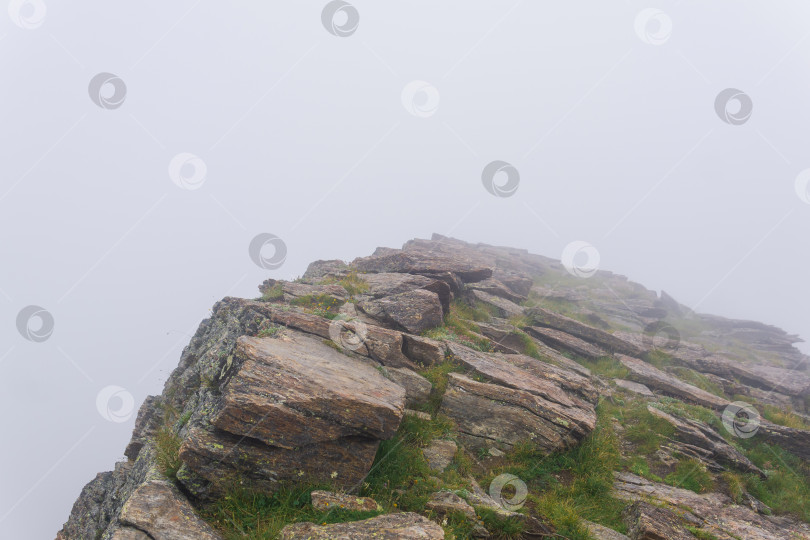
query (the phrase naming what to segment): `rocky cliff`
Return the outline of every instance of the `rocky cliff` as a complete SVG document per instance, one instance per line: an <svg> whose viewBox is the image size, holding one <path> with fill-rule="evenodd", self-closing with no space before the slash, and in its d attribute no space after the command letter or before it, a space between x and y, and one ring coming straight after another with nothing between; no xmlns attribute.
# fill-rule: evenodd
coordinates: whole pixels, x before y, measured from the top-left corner
<svg viewBox="0 0 810 540"><path fill-rule="evenodd" d="M351 262L317 261L295 282L265 280L258 299L226 298L218 302L185 349L162 394L145 399L123 461L85 485L57 539L314 538L810 538L810 416L809 360L793 346L797 338L768 325L694 313L671 298L605 271L583 278L567 272L560 262L519 249L472 244L436 235L430 240L411 240L400 249L383 248Z"/></svg>

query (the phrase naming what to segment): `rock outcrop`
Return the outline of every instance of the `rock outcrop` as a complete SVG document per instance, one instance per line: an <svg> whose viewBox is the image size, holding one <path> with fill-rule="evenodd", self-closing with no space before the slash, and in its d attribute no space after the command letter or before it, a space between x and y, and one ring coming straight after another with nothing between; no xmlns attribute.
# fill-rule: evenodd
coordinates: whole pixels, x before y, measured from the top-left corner
<svg viewBox="0 0 810 540"><path fill-rule="evenodd" d="M476 538L500 534L478 511L502 523L519 523L525 538L560 537L533 504L517 512L476 483L508 470L518 455L554 456L569 469L526 481L532 494L557 483L564 488L585 481L589 490L604 490L610 482L601 487L570 475L582 441L616 444L618 454L636 448L638 439L622 438L630 429L614 411L631 405L666 428L667 437L657 436L658 450L642 457L651 470L646 479L627 472L623 461L616 472L612 495L621 501L627 537L603 525L622 528L618 517L605 524L582 522L595 538L810 538L809 526L766 506L745 491L735 503L725 492L697 493L656 481L689 458L699 460L707 475L733 471L766 485L776 464L763 459L709 425L732 401L750 397L755 407L776 406L768 417L798 428L762 420L750 443L776 445L804 463L810 461L810 383L806 357L792 346L798 339L768 325L699 315L673 300L609 272L598 271L586 287L571 278L559 261L512 248L468 243L434 234L433 239L408 241L401 249L383 248L349 263L335 260L313 262L300 280L265 279L259 300L227 298L217 302L182 354L162 393L144 399L122 462L91 480L80 493L57 540L217 539L235 534L208 512L236 490L268 496L308 485L296 508L306 508L313 523L285 521L280 538L388 538L439 539L456 524ZM388 456L402 446L409 473L395 482L379 478ZM363 512L378 516L346 523L325 523L318 517L333 510ZM309 492L313 484L330 487Z"/></svg>

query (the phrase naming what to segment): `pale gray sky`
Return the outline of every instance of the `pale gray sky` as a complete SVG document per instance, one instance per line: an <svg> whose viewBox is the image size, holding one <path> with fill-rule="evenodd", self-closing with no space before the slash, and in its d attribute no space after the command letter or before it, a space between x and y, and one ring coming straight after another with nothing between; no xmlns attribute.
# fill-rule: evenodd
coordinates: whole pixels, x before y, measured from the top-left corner
<svg viewBox="0 0 810 540"><path fill-rule="evenodd" d="M803 1L615 2L373 2L357 0L334 17L333 36L322 23L325 1L216 3L209 0L167 2L14 2L0 19L1 94L0 199L3 263L0 267L0 430L6 435L0 455L0 538L50 538L61 525L84 484L121 457L134 421L125 401L97 411L97 397L132 397L136 408L147 394L158 393L193 330L215 301L225 295L257 296L256 285L267 277L294 278L315 258L351 258L436 232L472 241L511 245L558 258L570 241L587 241L599 251L601 268L624 274L702 311L764 321L810 338L808 254L804 237L810 226L810 195L797 176L808 167L810 5ZM277 234L288 248L283 266L272 270L259 268L248 255L248 244L259 233ZM17 314L28 305L42 306L54 319L52 336L29 342L17 330ZM512 196L496 197L482 185L482 170L496 159L512 165L520 177ZM727 88L739 89L754 107L749 117L729 103L730 124L717 115L715 98Z"/></svg>

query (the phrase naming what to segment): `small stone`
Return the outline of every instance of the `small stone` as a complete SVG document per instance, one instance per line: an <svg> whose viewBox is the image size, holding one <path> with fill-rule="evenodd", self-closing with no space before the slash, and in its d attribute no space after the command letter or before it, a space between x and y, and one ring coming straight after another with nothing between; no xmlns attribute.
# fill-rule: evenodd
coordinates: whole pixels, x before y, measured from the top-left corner
<svg viewBox="0 0 810 540"><path fill-rule="evenodd" d="M365 497L359 497L348 494L317 490L311 492L312 505L314 509L324 511L332 510L336 508L354 511L375 511L383 509L374 499Z"/></svg>

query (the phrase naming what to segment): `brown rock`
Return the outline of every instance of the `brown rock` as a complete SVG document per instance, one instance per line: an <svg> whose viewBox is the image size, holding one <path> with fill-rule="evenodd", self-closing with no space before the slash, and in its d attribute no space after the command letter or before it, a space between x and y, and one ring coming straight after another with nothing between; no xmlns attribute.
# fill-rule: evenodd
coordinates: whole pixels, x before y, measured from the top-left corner
<svg viewBox="0 0 810 540"><path fill-rule="evenodd" d="M451 512L459 512L464 514L469 518L475 520L476 516L475 509L459 496L452 492L448 491L441 491L432 494L429 500L426 504L426 509L434 511L440 516L445 515Z"/></svg>
<svg viewBox="0 0 810 540"><path fill-rule="evenodd" d="M497 313L499 317L505 318L523 315L524 308L517 304L509 300L495 296L481 290L472 290L472 294L475 299L492 307Z"/></svg>
<svg viewBox="0 0 810 540"><path fill-rule="evenodd" d="M412 408L427 403L432 389L432 384L425 378L413 371L407 368L383 368L381 371L386 378L405 389L406 395L406 406Z"/></svg>
<svg viewBox="0 0 810 540"><path fill-rule="evenodd" d="M526 312L532 319L537 326L549 327L572 335L609 351L638 356L643 352L634 345L605 331L590 326L565 316L557 314L539 307L533 307Z"/></svg>
<svg viewBox="0 0 810 540"><path fill-rule="evenodd" d="M681 399L717 410L725 408L729 403L729 401L680 380L641 360L623 355L616 355L617 359L630 371L630 378L662 392Z"/></svg>
<svg viewBox="0 0 810 540"><path fill-rule="evenodd" d="M359 497L343 493L337 493L326 491L317 490L310 493L313 508L317 510L324 511L339 509L354 511L374 511L383 510L380 506L374 499L365 497Z"/></svg>
<svg viewBox="0 0 810 540"><path fill-rule="evenodd" d="M235 356L242 364L224 386L221 405L212 418L212 425L230 433L247 436L273 446L290 449L305 445L354 435L377 439L389 439L396 431L404 410L405 392L401 387L385 379L376 369L338 352L315 339L300 334L283 339L240 337L237 344Z"/></svg>
<svg viewBox="0 0 810 540"><path fill-rule="evenodd" d="M338 275L346 273L348 271L348 267L344 261L338 260L318 260L309 264L302 278L308 281L317 281L328 275Z"/></svg>
<svg viewBox="0 0 810 540"><path fill-rule="evenodd" d="M355 259L352 264L358 271L375 273L390 272L421 274L440 274L446 272L453 273L465 282L477 282L491 277L493 268L480 265L466 258L412 251L396 251L381 255Z"/></svg>
<svg viewBox="0 0 810 540"><path fill-rule="evenodd" d="M624 510L623 517L629 528L628 533L630 539L635 540L694 540L696 537L684 528L684 522L672 510L658 507L642 501L637 501Z"/></svg>
<svg viewBox="0 0 810 540"><path fill-rule="evenodd" d="M470 284L468 287L473 290L479 290L494 296L505 299L517 304L526 300L528 296L515 293L511 288L507 287L504 283L497 279L493 278L488 278L488 279L475 283Z"/></svg>
<svg viewBox="0 0 810 540"><path fill-rule="evenodd" d="M280 540L398 540L439 540L444 538L444 531L439 525L415 513L407 512L403 513L384 515L365 520L346 523L341 523L326 525L318 525L311 523L298 523L286 526L280 533Z"/></svg>
<svg viewBox="0 0 810 540"><path fill-rule="evenodd" d="M164 540L181 540L189 538L204 540L220 540L220 536L208 525L199 518L186 498L169 482L161 480L151 480L138 487L123 506L120 517L122 523L144 531L152 538Z"/></svg>
<svg viewBox="0 0 810 540"><path fill-rule="evenodd" d="M587 528L591 536L596 540L628 540L627 536L605 526L582 519L583 525Z"/></svg>
<svg viewBox="0 0 810 540"><path fill-rule="evenodd" d="M380 298L418 289L424 289L436 293L439 297L444 313L449 312L449 306L452 296L450 287L443 281L417 274L397 273L371 273L362 275L363 279L369 286L368 294L374 298Z"/></svg>
<svg viewBox="0 0 810 540"><path fill-rule="evenodd" d="M529 333L544 343L559 350L568 351L583 357L593 359L597 359L608 355L609 353L603 349L593 344L561 331L552 328L538 327L534 326L526 328Z"/></svg>
<svg viewBox="0 0 810 540"><path fill-rule="evenodd" d="M395 326L408 332L417 334L434 327L439 326L443 323L443 311L438 295L433 292L422 289L418 289L374 300L361 302L358 306L370 316Z"/></svg>
<svg viewBox="0 0 810 540"><path fill-rule="evenodd" d="M670 423L676 430L676 438L685 443L706 450L709 458L741 471L754 473L765 479L765 474L741 453L725 441L725 439L704 423L689 419L676 417L652 406L647 406L649 412L655 416L663 419Z"/></svg>
<svg viewBox="0 0 810 540"><path fill-rule="evenodd" d="M493 446L508 449L518 442L531 441L550 452L570 448L594 429L596 418L592 404L580 400L581 406L576 406L572 399L569 405L560 405L528 390L516 389L494 384L480 383L460 374L452 373L439 411L456 421L462 441L470 448L477 449ZM533 377L527 373L526 378L528 383ZM530 382L526 387L534 386Z"/></svg>
<svg viewBox="0 0 810 540"><path fill-rule="evenodd" d="M402 351L406 357L416 364L427 367L439 364L443 362L445 358L446 347L442 342L425 337L408 334L402 334L403 344Z"/></svg>

